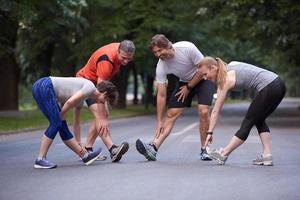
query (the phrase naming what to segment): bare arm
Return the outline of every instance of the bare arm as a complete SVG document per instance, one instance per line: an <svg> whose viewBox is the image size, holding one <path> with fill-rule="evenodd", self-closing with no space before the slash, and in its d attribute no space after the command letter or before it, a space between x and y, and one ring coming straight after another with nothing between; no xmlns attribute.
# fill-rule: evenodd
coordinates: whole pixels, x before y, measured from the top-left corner
<svg viewBox="0 0 300 200"><path fill-rule="evenodd" d="M207 135L204 147L205 148L212 142L213 138L212 134L215 127L217 123L222 106L223 106L227 95L228 89L224 88L222 91L220 88L218 88L217 93L217 99L212 111L210 119L209 127L207 133Z"/></svg>
<svg viewBox="0 0 300 200"><path fill-rule="evenodd" d="M80 145L81 141L81 137L80 122L80 116L81 108L77 108L77 106L74 110L73 121L73 130L75 137L76 140Z"/></svg>
<svg viewBox="0 0 300 200"><path fill-rule="evenodd" d="M157 122L162 122L164 118L164 115L166 103L166 99L167 87L165 83L163 84L158 84L157 101Z"/></svg>
<svg viewBox="0 0 300 200"><path fill-rule="evenodd" d="M187 96L190 90L191 89L195 86L202 80L202 76L198 70L197 70L196 74L194 76L187 84L188 85L185 85L181 87L180 86L180 91L176 93L175 97L176 96L178 96L177 102L178 101L182 100L181 101L183 102Z"/></svg>
<svg viewBox="0 0 300 200"><path fill-rule="evenodd" d="M106 104L101 103L97 103L96 106L91 106L89 107L95 118L97 132L101 135L105 137L108 135L109 131L109 126L107 118L108 118L107 111L105 105ZM103 79L99 78L98 79L97 83L99 84L102 80Z"/></svg>
<svg viewBox="0 0 300 200"><path fill-rule="evenodd" d="M222 106L223 106L226 99L227 94L227 90L225 88L222 90L218 88L217 93L217 99L212 111L210 121L208 132L213 132L214 129L217 123Z"/></svg>
<svg viewBox="0 0 300 200"><path fill-rule="evenodd" d="M165 109L166 103L167 87L166 83L162 83L164 84L158 84L157 101L157 125L156 130L155 137L159 137L159 135L163 132L164 128L163 122L164 124Z"/></svg>
<svg viewBox="0 0 300 200"><path fill-rule="evenodd" d="M66 113L71 109L75 107L79 102L85 98L85 97L82 91L81 90L77 92L66 101L61 110L60 115L61 113L61 117L64 121L66 118Z"/></svg>

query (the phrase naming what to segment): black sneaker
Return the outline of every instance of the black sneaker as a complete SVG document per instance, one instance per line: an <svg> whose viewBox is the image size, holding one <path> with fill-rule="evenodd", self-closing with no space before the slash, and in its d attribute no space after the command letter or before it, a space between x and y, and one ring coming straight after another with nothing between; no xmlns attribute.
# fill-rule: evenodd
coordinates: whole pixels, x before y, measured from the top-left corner
<svg viewBox="0 0 300 200"><path fill-rule="evenodd" d="M82 160L84 163L84 164L88 166L89 165L93 163L100 155L102 151L102 149L100 148L94 151L87 151L87 152L82 159Z"/></svg>
<svg viewBox="0 0 300 200"><path fill-rule="evenodd" d="M136 147L137 151L141 154L149 161L156 161L156 157L157 151L156 152L154 148L151 144L147 144L143 142L139 139L136 142Z"/></svg>
<svg viewBox="0 0 300 200"><path fill-rule="evenodd" d="M204 161L211 161L212 159L208 154L206 150L207 149L202 149L201 147L200 159Z"/></svg>
<svg viewBox="0 0 300 200"><path fill-rule="evenodd" d="M112 147L112 149L110 155L112 162L119 162L117 161L121 160L122 156L123 155L127 152L129 148L129 144L127 142L123 142L120 146Z"/></svg>

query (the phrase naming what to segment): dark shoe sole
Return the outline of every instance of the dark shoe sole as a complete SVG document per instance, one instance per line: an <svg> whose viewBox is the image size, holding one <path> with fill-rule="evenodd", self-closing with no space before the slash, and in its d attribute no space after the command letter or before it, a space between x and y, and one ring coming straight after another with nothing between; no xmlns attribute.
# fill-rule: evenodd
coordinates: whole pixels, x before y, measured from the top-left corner
<svg viewBox="0 0 300 200"><path fill-rule="evenodd" d="M145 147L143 143L139 138L136 142L136 147L137 151L141 154L149 161L156 161L156 158L154 158L148 155Z"/></svg>
<svg viewBox="0 0 300 200"><path fill-rule="evenodd" d="M122 156L123 155L127 152L129 148L129 144L126 142L125 142L121 144L121 148L120 149L112 159L112 162L117 162L121 160Z"/></svg>
<svg viewBox="0 0 300 200"><path fill-rule="evenodd" d="M200 159L203 161L212 161L212 159L208 157L201 157Z"/></svg>

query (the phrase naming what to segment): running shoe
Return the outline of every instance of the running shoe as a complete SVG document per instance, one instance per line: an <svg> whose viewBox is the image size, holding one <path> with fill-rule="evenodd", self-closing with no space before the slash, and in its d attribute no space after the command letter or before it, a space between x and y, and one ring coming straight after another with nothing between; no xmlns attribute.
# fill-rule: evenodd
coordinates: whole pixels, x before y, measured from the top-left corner
<svg viewBox="0 0 300 200"><path fill-rule="evenodd" d="M102 151L102 149L100 148L94 151L88 151L84 156L83 158L82 156L82 162L83 160L84 164L88 166L89 165L93 163L100 155Z"/></svg>
<svg viewBox="0 0 300 200"><path fill-rule="evenodd" d="M44 158L40 159L36 159L34 164L34 168L39 169L49 169L56 168L57 166L57 165L48 160L46 159L48 158Z"/></svg>
<svg viewBox="0 0 300 200"><path fill-rule="evenodd" d="M156 161L156 157L157 151L155 151L153 144L147 144L143 142L139 139L136 142L136 147L137 151L141 154L149 161Z"/></svg>
<svg viewBox="0 0 300 200"><path fill-rule="evenodd" d="M104 161L108 158L107 157L106 155L99 155L99 157L95 160L98 161ZM85 147L86 151L90 153L91 152L93 152L93 148L91 147L87 147L89 148Z"/></svg>
<svg viewBox="0 0 300 200"><path fill-rule="evenodd" d="M270 154L266 156L260 155L254 160L253 161L253 165L260 165L269 166L273 166L273 156Z"/></svg>
<svg viewBox="0 0 300 200"><path fill-rule="evenodd" d="M220 165L224 165L228 157L229 156L225 156L223 155L224 151L223 148L218 148L220 149L215 149L209 152L209 156L213 159L217 161Z"/></svg>
<svg viewBox="0 0 300 200"><path fill-rule="evenodd" d="M201 148L200 159L204 161L211 161L212 159L208 154L206 150L206 149Z"/></svg>
<svg viewBox="0 0 300 200"><path fill-rule="evenodd" d="M112 148L110 156L113 163L114 162L119 162L117 161L121 160L122 156L127 152L129 148L129 144L127 142L123 142L120 146L113 147L113 150Z"/></svg>

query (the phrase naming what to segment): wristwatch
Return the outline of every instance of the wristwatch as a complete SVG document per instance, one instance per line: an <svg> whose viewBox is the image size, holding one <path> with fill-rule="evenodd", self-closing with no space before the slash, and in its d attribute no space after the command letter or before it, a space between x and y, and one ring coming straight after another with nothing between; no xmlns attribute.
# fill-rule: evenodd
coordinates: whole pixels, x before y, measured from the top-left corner
<svg viewBox="0 0 300 200"><path fill-rule="evenodd" d="M189 86L189 84L186 84L187 89L190 91L192 88L193 87Z"/></svg>

